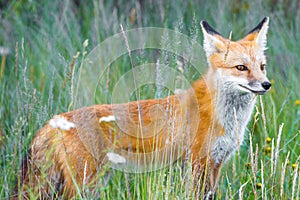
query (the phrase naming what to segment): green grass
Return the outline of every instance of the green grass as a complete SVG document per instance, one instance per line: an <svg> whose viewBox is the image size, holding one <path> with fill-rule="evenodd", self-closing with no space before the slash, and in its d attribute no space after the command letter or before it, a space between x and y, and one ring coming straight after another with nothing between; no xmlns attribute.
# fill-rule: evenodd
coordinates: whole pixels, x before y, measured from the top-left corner
<svg viewBox="0 0 300 200"><path fill-rule="evenodd" d="M7 55L1 55L0 82L0 126L4 135L0 163L0 199L9 199L20 173L19 167L34 135L54 115L72 109L72 82L69 78L74 68L75 77L82 62L83 51L89 52L98 44L114 34L121 32L120 23L127 30L139 27L162 27L179 31L190 36L198 43L202 44L202 37L199 25L200 19L205 19L226 37L232 29L234 40L242 37L265 16L270 16L270 27L268 35L268 75L274 82L271 92L262 97L262 104L258 103L252 121L249 125L244 144L236 155L223 167L218 189L216 195L217 199L278 199L291 199L294 190L294 199L299 199L300 193L299 163L300 145L300 106L297 102L300 98L300 62L299 58L300 22L299 1L237 1L226 1L222 3L214 0L200 3L195 1L148 1L117 1L74 1L43 0L38 3L34 1L0 1L1 10L0 33L0 46L7 47L11 52ZM187 187L183 177L191 172L182 169L179 162L158 171L141 174L128 174L114 170L107 170L110 178L106 184L107 175L100 178L98 189L93 192L85 191L81 197L88 199L100 197L102 199L185 199L194 194ZM123 55L111 64L109 83L105 92L100 82L97 88L95 103L108 103L114 85L120 76L131 69L130 57ZM135 66L153 61L159 54L160 62L176 66L176 56L167 52L146 50L133 52L131 61ZM157 92L158 87L152 85L141 88L139 92L131 94L133 100L138 93L142 99L167 95L168 91ZM190 81L199 77L186 63L185 75ZM89 39L89 45L84 49L83 42ZM82 52L77 59L73 58L78 52ZM134 8L136 15L130 17ZM166 46L171 42L166 39ZM266 138L272 138L269 143Z"/></svg>

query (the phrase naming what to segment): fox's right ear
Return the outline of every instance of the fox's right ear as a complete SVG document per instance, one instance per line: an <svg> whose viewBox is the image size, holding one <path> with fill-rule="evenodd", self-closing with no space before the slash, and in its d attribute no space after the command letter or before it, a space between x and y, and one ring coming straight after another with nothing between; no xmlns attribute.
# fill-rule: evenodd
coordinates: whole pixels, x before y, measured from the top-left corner
<svg viewBox="0 0 300 200"><path fill-rule="evenodd" d="M224 42L224 40L220 33L219 33L212 28L206 21L201 21L200 23L202 30L204 38L204 44L203 42L204 49L206 53L207 57L209 57L213 54L217 52L221 52L226 50L226 46Z"/></svg>
<svg viewBox="0 0 300 200"><path fill-rule="evenodd" d="M267 33L269 25L269 17L265 17L255 28L248 33L244 39L244 40L251 41L255 41L260 48L264 50L266 49L267 37Z"/></svg>

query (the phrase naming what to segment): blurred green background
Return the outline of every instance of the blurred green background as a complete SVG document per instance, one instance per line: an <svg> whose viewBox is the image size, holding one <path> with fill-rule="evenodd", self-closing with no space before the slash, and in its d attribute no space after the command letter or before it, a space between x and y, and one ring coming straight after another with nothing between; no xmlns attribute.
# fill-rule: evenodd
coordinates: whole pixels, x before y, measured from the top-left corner
<svg viewBox="0 0 300 200"><path fill-rule="evenodd" d="M271 91L259 100L243 146L240 150L223 168L216 199L293 199L299 198L300 185L299 170L300 139L299 135L300 119L300 0L260 0L190 1L153 0L145 1L127 1L117 0L107 1L35 0L15 0L7 1L1 0L0 5L0 58L1 62L0 75L0 129L3 134L0 164L0 198L8 199L19 177L19 167L34 135L53 115L72 109L71 89L72 85L71 77L73 69L76 73L81 63L84 50L88 53L98 44L114 34L121 32L120 24L127 30L140 27L162 27L178 31L187 35L202 45L202 35L199 25L200 20L205 19L219 32L226 36L232 31L232 39L236 40L241 38L255 26L266 16L270 16L270 26L268 36L268 49L266 53L268 58L267 72L273 86ZM124 199L187 199L190 194L182 180L182 172L178 163L166 169L146 174L130 175L115 171L107 184L100 188L98 193L85 193L79 198ZM95 101L100 103L109 101L110 91L118 77L130 69L130 59L125 55L112 63L111 80L106 96L97 97ZM157 87L149 86L140 90L143 99L155 96ZM176 68L176 56L160 52L163 61ZM145 52L133 53L133 63L146 63ZM199 78L200 74L195 75L186 67L186 75L192 80ZM82 45L87 38L89 42L87 48ZM163 91L160 97L167 95L169 91ZM258 152L254 158L251 149ZM282 136L279 127L283 123ZM78 51L80 56L74 58Z"/></svg>

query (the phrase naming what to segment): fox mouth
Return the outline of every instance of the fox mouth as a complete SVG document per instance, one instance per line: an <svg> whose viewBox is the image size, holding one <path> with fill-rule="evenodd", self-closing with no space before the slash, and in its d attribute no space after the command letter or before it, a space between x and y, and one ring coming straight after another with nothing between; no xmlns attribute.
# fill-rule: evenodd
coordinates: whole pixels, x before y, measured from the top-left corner
<svg viewBox="0 0 300 200"><path fill-rule="evenodd" d="M266 90L253 90L243 85L239 84L239 86L255 94L262 95L266 93L268 91Z"/></svg>

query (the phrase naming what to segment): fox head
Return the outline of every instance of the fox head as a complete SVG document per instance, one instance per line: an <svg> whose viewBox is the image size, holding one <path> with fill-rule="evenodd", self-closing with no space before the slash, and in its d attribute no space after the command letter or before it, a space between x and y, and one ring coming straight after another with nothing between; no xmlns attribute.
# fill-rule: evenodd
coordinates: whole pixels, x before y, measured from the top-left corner
<svg viewBox="0 0 300 200"><path fill-rule="evenodd" d="M211 82L216 84L220 82L223 84L229 85L231 89L235 89L242 93L264 94L271 88L271 84L266 75L266 58L263 52L267 49L266 45L267 41L267 34L269 18L265 17L259 24L242 39L237 41L231 41L230 35L229 40L216 31L205 21L201 21L201 26L204 37L204 48L207 58L208 63L210 67L206 78L212 81Z"/></svg>

